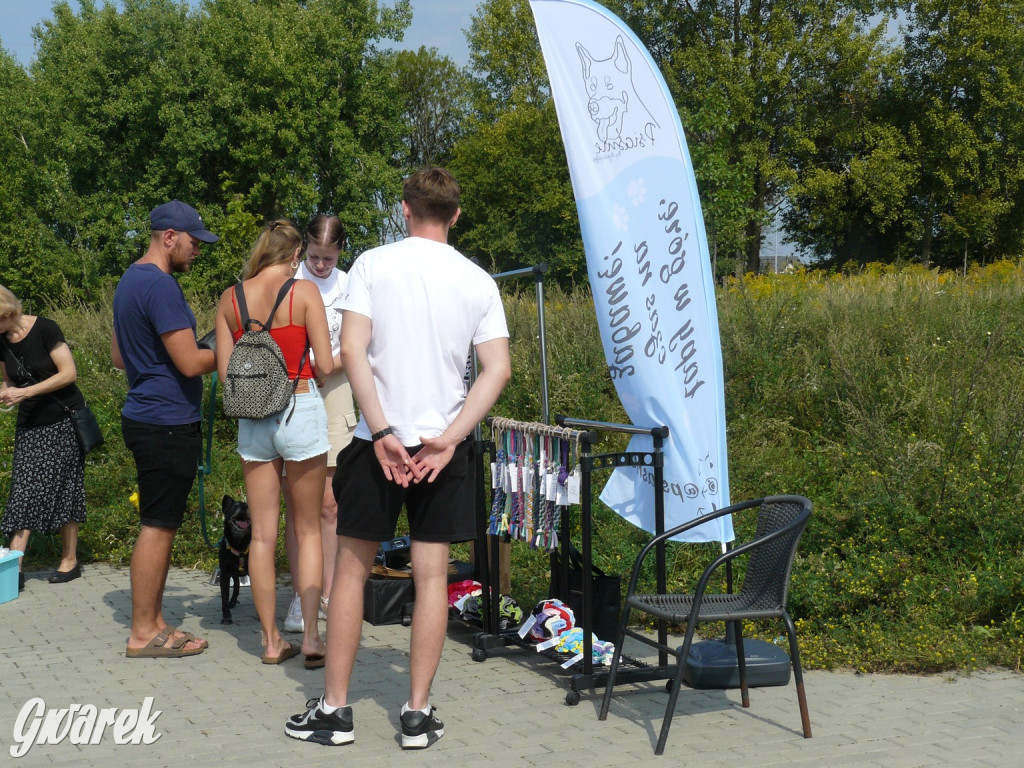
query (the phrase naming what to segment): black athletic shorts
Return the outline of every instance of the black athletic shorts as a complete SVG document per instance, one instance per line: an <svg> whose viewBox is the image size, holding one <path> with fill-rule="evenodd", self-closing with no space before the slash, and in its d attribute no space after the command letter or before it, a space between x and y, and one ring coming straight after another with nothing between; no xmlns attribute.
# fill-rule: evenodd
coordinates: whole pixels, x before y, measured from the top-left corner
<svg viewBox="0 0 1024 768"><path fill-rule="evenodd" d="M386 478L374 451L372 441L355 438L338 456L332 487L338 503L337 534L369 541L384 541L394 537L397 522L403 503L406 507L411 539L428 542L456 542L472 540L476 535L472 471L472 439L467 439L457 446L450 462L431 483L425 481L403 488ZM411 456L420 446L406 448Z"/></svg>
<svg viewBox="0 0 1024 768"><path fill-rule="evenodd" d="M122 415L122 433L126 447L134 456L137 473L140 519L143 526L177 529L182 525L188 497L197 473L202 445L201 423L178 425L158 425L135 421Z"/></svg>

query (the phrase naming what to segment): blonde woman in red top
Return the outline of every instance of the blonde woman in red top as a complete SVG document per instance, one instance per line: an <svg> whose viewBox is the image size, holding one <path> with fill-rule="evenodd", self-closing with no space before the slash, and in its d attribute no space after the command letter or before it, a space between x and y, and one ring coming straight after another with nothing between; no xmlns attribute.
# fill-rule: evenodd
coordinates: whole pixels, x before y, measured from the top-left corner
<svg viewBox="0 0 1024 768"><path fill-rule="evenodd" d="M318 632L317 615L321 595L323 560L320 526L320 507L326 475L328 444L326 411L315 381L333 372L333 362L325 310L318 289L309 281L297 280L276 310L269 332L281 349L292 381L298 376L297 396L284 412L262 419L239 419L238 452L242 460L253 534L249 555L250 582L263 633L263 663L276 664L303 652L307 668L323 667L326 648ZM295 277L302 253L302 235L289 221L279 220L268 224L253 247L244 272L242 286L249 318L264 322L286 280ZM298 540L298 591L306 621L301 648L282 639L277 626L274 558L279 525L282 467L286 467L295 508L295 527ZM219 377L224 381L231 351L243 331L234 285L221 295L216 322L216 351ZM307 343L316 365L310 363Z"/></svg>

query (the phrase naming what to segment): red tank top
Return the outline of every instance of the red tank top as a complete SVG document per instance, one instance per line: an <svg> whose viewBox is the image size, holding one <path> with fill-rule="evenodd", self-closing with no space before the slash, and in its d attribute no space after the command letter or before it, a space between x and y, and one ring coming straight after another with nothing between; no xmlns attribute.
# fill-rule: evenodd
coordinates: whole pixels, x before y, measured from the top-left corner
<svg viewBox="0 0 1024 768"><path fill-rule="evenodd" d="M289 292L289 324L285 326L279 326L270 328L270 334L282 351L286 364L289 378L294 380L297 376L301 379L309 379L313 377L312 367L307 356L301 372L298 370L307 345L307 333L305 325L296 325L292 323L292 311L294 296L294 286ZM233 340L237 342L243 333L241 320L234 291L231 291L232 304L239 329L233 332Z"/></svg>

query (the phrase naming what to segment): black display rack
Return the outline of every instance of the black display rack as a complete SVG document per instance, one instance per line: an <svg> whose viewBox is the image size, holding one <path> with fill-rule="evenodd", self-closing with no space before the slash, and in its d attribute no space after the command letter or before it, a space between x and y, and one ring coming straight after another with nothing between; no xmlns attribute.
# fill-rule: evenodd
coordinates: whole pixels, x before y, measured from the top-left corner
<svg viewBox="0 0 1024 768"><path fill-rule="evenodd" d="M571 676L565 703L578 705L582 691L605 686L608 672L594 667L593 658L591 601L592 583L586 576L591 573L593 529L592 509L593 477L595 471L629 467L650 469L653 477L655 523L658 534L664 530L664 481L663 444L669 433L668 427L663 425L649 427L617 424L558 416L556 420L558 427L571 431L571 438L580 441L579 465L581 470L580 527L580 551L582 562L582 610L577 622L583 633L582 671ZM535 649L535 644L520 637L517 629L499 630L498 602L490 599L489 585L497 581L497 550L501 537L487 534L487 519L482 482L479 491L478 546L487 546L490 555L483 585L483 630L475 635L472 659L479 662L485 661L492 650L513 646ZM602 432L652 436L651 451L620 452L595 455L592 450ZM668 662L666 653L661 651L658 668L624 657L616 682L638 682L665 678L664 668ZM567 590L570 556L571 515L568 507L562 513L560 540L561 556L552 560L552 566L563 569L557 582ZM666 579L665 546L660 544L655 553L657 587L663 593ZM481 441L479 470L482 479L484 455L496 456L496 445L489 441ZM656 631L663 644L667 641L667 626L660 621ZM565 659L561 655L548 652L548 657ZM569 594L561 594L559 598L566 602Z"/></svg>
<svg viewBox="0 0 1024 768"><path fill-rule="evenodd" d="M667 426L644 427L585 420L558 416L556 422L559 428L569 431L574 440L578 438L581 473L580 521L581 533L580 550L584 574L591 574L593 529L592 522L593 472L621 467L649 468L653 475L656 533L664 531L663 445L670 432ZM486 490L485 460L497 458L494 441L484 439L479 424L474 433L474 469L476 480L477 535L474 544L475 574L482 587L480 631L474 637L472 659L482 663L491 651L512 646L535 649L534 644L519 637L518 627L500 631L499 601L492 598L492 588L500 584L500 548L503 536L488 535L488 503ZM583 608L579 623L583 631L582 672L571 675L566 704L579 704L581 691L604 686L607 672L594 669L592 635L593 618L590 613L592 584L584 577L582 587ZM550 421L543 283L549 265L542 264L492 275L496 282L531 277L536 290L541 387L542 423L546 426ZM624 452L594 455L592 450L602 432L652 436L652 450L645 452ZM566 510L560 522L561 557L551 556L551 568L562 568L559 582L567 591L571 532L571 514ZM617 674L617 681L632 682L664 678L664 671L625 658ZM657 583L660 591L665 587L665 548L662 543L656 550ZM659 639L667 642L667 626L661 621L657 628ZM564 661L564 655L549 651L544 654L556 661ZM667 666L667 653L660 652L659 667ZM470 374L475 376L476 362L474 353ZM565 602L569 595L558 596Z"/></svg>
<svg viewBox="0 0 1024 768"><path fill-rule="evenodd" d="M483 440L481 427L478 423L473 432L473 469L476 480L474 505L477 512L477 535L474 541L474 576L482 585L481 609L483 629L487 632L498 629L498 603L490 599L492 585L500 585L500 575L498 571L500 560L498 540L489 543L487 533L485 481L485 459L489 453L493 456L493 445L489 448L489 441ZM490 275L498 283L530 277L534 282L537 310L539 355L540 365L542 418L546 423L549 418L549 399L543 281L549 267L545 261L532 266ZM475 348L471 353L470 384L475 379L477 368Z"/></svg>

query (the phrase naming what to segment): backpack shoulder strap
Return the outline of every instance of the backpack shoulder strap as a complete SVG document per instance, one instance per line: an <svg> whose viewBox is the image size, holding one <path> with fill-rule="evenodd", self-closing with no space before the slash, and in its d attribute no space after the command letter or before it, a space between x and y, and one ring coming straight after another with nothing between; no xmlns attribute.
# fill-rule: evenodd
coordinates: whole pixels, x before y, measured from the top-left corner
<svg viewBox="0 0 1024 768"><path fill-rule="evenodd" d="M274 316L278 308L281 304L295 282L295 278L288 278L281 287L264 327L267 331L271 328Z"/></svg>
<svg viewBox="0 0 1024 768"><path fill-rule="evenodd" d="M232 302L232 306L236 319L237 326L240 332L244 332L245 330L241 317L238 299L236 291L232 291L231 296Z"/></svg>
<svg viewBox="0 0 1024 768"><path fill-rule="evenodd" d="M246 302L242 286L242 281L238 281L234 287L234 293L236 300L239 317L239 328L244 333L248 331L250 321Z"/></svg>

